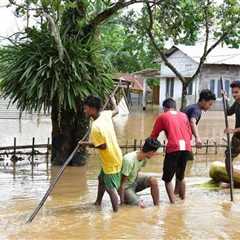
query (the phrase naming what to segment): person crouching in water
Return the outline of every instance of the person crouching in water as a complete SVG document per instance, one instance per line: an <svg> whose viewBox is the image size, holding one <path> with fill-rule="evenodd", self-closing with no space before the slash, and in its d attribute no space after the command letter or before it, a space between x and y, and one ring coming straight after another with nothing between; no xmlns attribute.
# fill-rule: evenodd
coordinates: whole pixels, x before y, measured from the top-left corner
<svg viewBox="0 0 240 240"><path fill-rule="evenodd" d="M156 119L151 135L152 138L157 139L161 131L165 132L168 142L166 148L166 155L164 161L163 170L163 174L162 178L165 183L166 190L168 194L169 199L171 203L175 203L176 197L174 193L173 186L171 182L176 173L176 177L179 191L179 195L181 199L185 199L185 185L184 178L186 165L191 151L191 142L192 134L190 124L186 114L181 112L176 111L176 103L173 99L169 98L163 101L163 107L164 113L160 114L158 118Z"/></svg>
<svg viewBox="0 0 240 240"><path fill-rule="evenodd" d="M100 98L93 96L88 96L84 102L84 111L87 116L92 118L93 120L90 133L89 142L84 141L80 141L81 146L86 146L98 149L101 161L101 169L100 173L98 177L98 191L97 198L95 204L97 205L101 205L102 200L105 190L109 195L111 200L113 211L117 212L119 203L118 202L118 190L120 186L121 180L122 157L122 153L118 143L113 124L112 117L116 115L118 112L116 104L112 99L115 109L114 111L101 111L101 107L102 107Z"/></svg>
<svg viewBox="0 0 240 240"><path fill-rule="evenodd" d="M120 187L119 192L121 204L127 203L125 204L136 205L142 208L146 207L143 202L136 193L141 191L147 188L151 188L151 193L154 205L159 205L159 193L158 184L157 180L153 177L138 174L141 168L145 166L146 160L152 158L157 150L160 146L160 141L149 138L145 140L145 142L141 150L132 152L127 154L123 156L123 164L121 172L122 174L121 186Z"/></svg>

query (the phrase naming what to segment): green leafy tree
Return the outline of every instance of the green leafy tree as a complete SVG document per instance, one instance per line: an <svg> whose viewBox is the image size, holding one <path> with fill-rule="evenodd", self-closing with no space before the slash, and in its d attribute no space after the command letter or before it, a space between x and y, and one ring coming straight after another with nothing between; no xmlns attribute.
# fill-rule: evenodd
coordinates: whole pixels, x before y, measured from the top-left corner
<svg viewBox="0 0 240 240"><path fill-rule="evenodd" d="M96 94L102 97L109 95L109 91L112 87L111 74L111 67L106 63L105 58L102 54L99 42L99 26L120 10L139 1L135 0L123 1L102 1L98 0L94 1L82 0L26 0L21 2L10 0L10 4L16 8L16 15L21 16L33 17L40 23L33 27L28 26L23 33L19 36L18 41L12 41L11 45L1 48L0 53L0 68L1 88L5 96L10 98L12 103L16 103L20 110L37 111L51 109L52 129L52 161L56 164L62 164L68 155L71 153L77 142L86 132L88 127L88 122L84 116L82 102L85 97L90 94ZM84 162L83 156L82 152L78 152L72 162L72 164L80 164Z"/></svg>
<svg viewBox="0 0 240 240"><path fill-rule="evenodd" d="M132 10L114 18L111 22L109 22L102 27L101 35L102 45L104 50L104 54L108 57L117 72L128 72L130 73L142 70L142 69L149 68L158 67L156 63L154 63L154 59L156 59L158 55L156 51L150 42L148 37L144 31L142 24L143 18L141 12L135 12Z"/></svg>
<svg viewBox="0 0 240 240"><path fill-rule="evenodd" d="M187 89L189 85L199 74L206 59L210 52L214 50L219 45L225 42L228 44L239 47L240 10L240 2L237 0L226 0L220 4L210 0L201 0L191 1L185 0L181 1L172 0L166 1L166 5L162 4L153 4L146 0L146 8L144 9L147 13L149 17L145 24L148 35L153 45L158 52L162 60L167 67L171 69L176 76L182 83L182 93L181 106L183 109L186 105L186 101ZM169 62L162 47L158 45L157 40L159 36L162 36L162 31L168 36L173 39L175 43L179 43L188 39L192 40L196 39L196 33L203 31L205 32L205 38L202 57L201 55L199 64L195 72L191 78L185 78L176 67ZM212 35L216 37L215 43L210 44L210 38ZM166 19L166 24L162 23L161 19Z"/></svg>

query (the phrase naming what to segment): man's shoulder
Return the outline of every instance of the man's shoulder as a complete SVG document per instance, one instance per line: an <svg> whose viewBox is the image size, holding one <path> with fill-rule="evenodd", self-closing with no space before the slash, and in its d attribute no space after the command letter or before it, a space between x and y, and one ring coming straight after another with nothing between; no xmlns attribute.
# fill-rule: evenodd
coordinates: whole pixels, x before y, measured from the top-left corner
<svg viewBox="0 0 240 240"><path fill-rule="evenodd" d="M135 151L133 152L131 152L124 155L123 158L125 161L134 161L137 157L137 152Z"/></svg>
<svg viewBox="0 0 240 240"><path fill-rule="evenodd" d="M95 120L93 121L93 125L96 126L100 126L102 125L102 121L111 120L112 118L112 111L110 110L103 110L105 111L101 111L99 117Z"/></svg>
<svg viewBox="0 0 240 240"><path fill-rule="evenodd" d="M178 112L178 116L180 116L182 118L187 118L187 117L186 113L182 112Z"/></svg>
<svg viewBox="0 0 240 240"><path fill-rule="evenodd" d="M166 117L166 112L163 112L159 113L159 114L156 118L157 120L163 118L165 115Z"/></svg>
<svg viewBox="0 0 240 240"><path fill-rule="evenodd" d="M195 104L188 105L183 111L183 112L196 110L200 110L199 105L195 103Z"/></svg>
<svg viewBox="0 0 240 240"><path fill-rule="evenodd" d="M188 106L184 109L184 110L183 112L189 116L187 117L191 117L192 115L197 116L199 116L200 117L202 113L202 111L199 106L198 104L193 104Z"/></svg>

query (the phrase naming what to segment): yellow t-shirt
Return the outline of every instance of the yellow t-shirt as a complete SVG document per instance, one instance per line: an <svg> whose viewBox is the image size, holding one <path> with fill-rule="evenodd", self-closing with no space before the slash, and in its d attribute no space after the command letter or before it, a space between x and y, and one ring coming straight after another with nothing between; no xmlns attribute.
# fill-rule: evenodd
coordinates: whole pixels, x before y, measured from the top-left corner
<svg viewBox="0 0 240 240"><path fill-rule="evenodd" d="M91 129L90 137L90 141L94 144L95 147L99 146L103 144L106 144L106 149L102 150L98 149L100 156L104 173L109 174L113 174L117 173L121 171L122 163L122 153L117 140L112 120L112 111L102 111L97 119L93 121Z"/></svg>

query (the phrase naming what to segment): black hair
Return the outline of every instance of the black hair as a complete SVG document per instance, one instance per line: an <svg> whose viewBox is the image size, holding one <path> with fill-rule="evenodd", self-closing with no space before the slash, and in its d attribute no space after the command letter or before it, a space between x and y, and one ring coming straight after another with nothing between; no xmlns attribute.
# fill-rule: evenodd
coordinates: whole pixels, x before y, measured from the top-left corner
<svg viewBox="0 0 240 240"><path fill-rule="evenodd" d="M212 91L208 89L205 89L201 91L199 97L199 102L201 102L203 100L207 101L214 100L214 101L216 100L216 96L215 95Z"/></svg>
<svg viewBox="0 0 240 240"><path fill-rule="evenodd" d="M171 108L176 109L176 101L171 98L168 98L164 100L162 106L169 109Z"/></svg>
<svg viewBox="0 0 240 240"><path fill-rule="evenodd" d="M234 87L240 88L240 82L238 79L237 81L233 81L230 86L232 88L236 88Z"/></svg>
<svg viewBox="0 0 240 240"><path fill-rule="evenodd" d="M84 100L83 104L96 109L98 111L100 110L102 106L101 99L99 97L90 95L91 96L89 96Z"/></svg>
<svg viewBox="0 0 240 240"><path fill-rule="evenodd" d="M159 141L155 139L149 138L147 138L144 143L143 148L142 146L142 151L145 153L152 151L155 151L153 152L157 151L157 150L160 146L161 145Z"/></svg>

